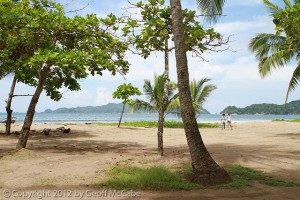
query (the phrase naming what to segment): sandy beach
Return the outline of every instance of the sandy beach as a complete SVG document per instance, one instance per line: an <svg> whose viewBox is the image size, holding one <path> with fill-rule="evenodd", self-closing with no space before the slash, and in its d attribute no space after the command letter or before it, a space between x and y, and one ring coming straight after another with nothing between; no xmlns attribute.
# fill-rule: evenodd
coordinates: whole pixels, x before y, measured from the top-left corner
<svg viewBox="0 0 300 200"><path fill-rule="evenodd" d="M158 156L156 152L157 138L155 128L113 127L100 126L93 124L34 124L31 129L37 131L30 136L26 149L14 154L14 149L18 139L16 135L6 136L0 135L0 199L23 199L15 194L15 197L6 198L5 191L36 191L45 190L49 191L58 190L64 190L73 192L69 198L64 198L49 196L41 199L81 199L75 196L74 192L97 191L92 184L105 178L105 170L116 165L127 165L144 166L163 165L176 169L190 162L190 157L185 136L183 129L165 129L164 137L165 157ZM278 122L248 122L246 123L233 123L233 130L222 130L218 128L208 129L200 129L204 141L210 153L221 166L236 164L262 171L269 175L291 181L300 182L300 123ZM255 184L254 186L241 189L205 189L189 191L164 192L158 191L139 191L138 197L129 196L115 197L106 196L105 199L190 199L270 199L274 200L285 199L300 199L300 187L277 187ZM45 128L55 129L62 126L72 129L70 133L51 132L47 137L39 132ZM21 129L21 124L14 124L11 130L16 131ZM91 195L82 199L102 199ZM4 130L5 126L1 124L0 131ZM35 197L30 199L39 199Z"/></svg>

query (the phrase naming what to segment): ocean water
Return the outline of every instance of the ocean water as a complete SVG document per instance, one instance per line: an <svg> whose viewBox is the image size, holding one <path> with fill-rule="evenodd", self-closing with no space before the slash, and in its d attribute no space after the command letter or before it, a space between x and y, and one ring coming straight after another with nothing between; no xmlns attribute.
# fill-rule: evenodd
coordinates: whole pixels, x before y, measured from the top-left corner
<svg viewBox="0 0 300 200"><path fill-rule="evenodd" d="M34 117L33 123L81 123L104 122L102 123L118 122L120 115L119 113L99 113L95 114L75 113L36 113ZM300 119L300 115L232 115L232 119L233 123L238 122L263 121L270 121L274 119ZM158 121L158 114L154 113L124 113L123 117L122 122L147 121ZM201 114L197 119L198 122L220 122L221 115L215 114ZM25 113L14 113L13 116L17 118L16 123L23 123L25 117ZM176 115L169 114L165 117L167 121L183 121ZM1 120L6 117L6 113L0 113L0 118Z"/></svg>

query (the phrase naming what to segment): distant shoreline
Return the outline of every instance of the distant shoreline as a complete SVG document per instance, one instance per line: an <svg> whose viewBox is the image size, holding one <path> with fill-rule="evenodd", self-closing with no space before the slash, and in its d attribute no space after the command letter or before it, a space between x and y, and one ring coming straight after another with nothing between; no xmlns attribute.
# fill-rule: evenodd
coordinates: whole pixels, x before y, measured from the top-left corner
<svg viewBox="0 0 300 200"><path fill-rule="evenodd" d="M33 124L52 124L73 123L77 124L94 123L114 123L118 122L120 117L120 113L36 113L34 117ZM281 120L291 120L300 119L300 115L232 115L232 123L257 122L269 122L276 119ZM158 113L125 113L122 122L139 122L144 121L153 122L157 122L158 118ZM200 123L220 123L221 115L215 114L202 114L196 119ZM25 117L25 113L14 113L13 116L17 118L16 124L20 124L23 123ZM170 121L181 122L181 118L176 115L166 115L166 121ZM6 113L0 113L0 119L4 119L6 117Z"/></svg>

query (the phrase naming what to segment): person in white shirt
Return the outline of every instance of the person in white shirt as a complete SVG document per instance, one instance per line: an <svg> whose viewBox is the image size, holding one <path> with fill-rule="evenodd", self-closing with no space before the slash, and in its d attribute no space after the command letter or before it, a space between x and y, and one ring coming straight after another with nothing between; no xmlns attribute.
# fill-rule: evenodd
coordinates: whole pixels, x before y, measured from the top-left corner
<svg viewBox="0 0 300 200"><path fill-rule="evenodd" d="M232 130L232 122L231 113L228 113L227 117L227 121L228 127L229 128Z"/></svg>

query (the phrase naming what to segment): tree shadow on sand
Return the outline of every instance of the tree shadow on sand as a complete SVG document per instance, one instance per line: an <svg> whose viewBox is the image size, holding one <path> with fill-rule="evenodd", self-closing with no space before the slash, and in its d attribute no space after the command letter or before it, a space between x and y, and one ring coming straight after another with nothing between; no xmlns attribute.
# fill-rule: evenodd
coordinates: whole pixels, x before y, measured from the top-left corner
<svg viewBox="0 0 300 200"><path fill-rule="evenodd" d="M79 154L81 155L85 154L89 152L98 153L114 152L119 153L125 153L129 151L135 151L143 147L143 146L135 142L127 142L118 141L118 142L102 140L95 140L94 137L98 137L96 135L91 133L87 131L79 131L73 130L67 134L60 132L51 132L50 135L46 136L39 132L33 132L30 136L27 145L27 149L34 151L40 152L59 153L71 155ZM16 142L9 142L4 146L0 147L0 155L6 155L11 154L15 152L15 146L17 143L18 137L15 135L5 136L1 135L0 140L5 140L10 139Z"/></svg>

